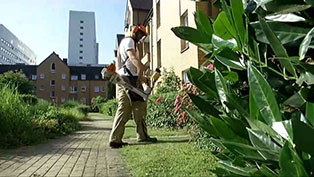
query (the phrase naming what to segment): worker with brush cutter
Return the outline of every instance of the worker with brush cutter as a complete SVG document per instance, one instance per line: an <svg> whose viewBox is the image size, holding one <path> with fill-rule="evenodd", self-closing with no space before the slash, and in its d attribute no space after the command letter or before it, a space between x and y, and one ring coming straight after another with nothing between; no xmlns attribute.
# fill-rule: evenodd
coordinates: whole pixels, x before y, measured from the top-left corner
<svg viewBox="0 0 314 177"><path fill-rule="evenodd" d="M125 83L123 84L117 84L118 96L117 98L118 102L118 106L114 120L112 130L110 136L109 142L109 146L113 148L120 148L128 143L121 141L125 130L125 125L130 118L133 112L134 120L136 124L137 136L138 142L156 142L158 139L150 137L147 133L146 122L145 123L147 112L147 103L145 98L139 94L138 90L144 92L142 85L143 75L145 67L141 61L136 55L136 45L141 40L147 36L147 33L145 27L141 25L142 26L133 26L129 27L125 38L121 42L119 46L117 54L118 54L117 68L118 68L117 74L116 81L120 79L119 83ZM127 87L127 85L131 85L133 87ZM131 91L134 87L136 90Z"/></svg>

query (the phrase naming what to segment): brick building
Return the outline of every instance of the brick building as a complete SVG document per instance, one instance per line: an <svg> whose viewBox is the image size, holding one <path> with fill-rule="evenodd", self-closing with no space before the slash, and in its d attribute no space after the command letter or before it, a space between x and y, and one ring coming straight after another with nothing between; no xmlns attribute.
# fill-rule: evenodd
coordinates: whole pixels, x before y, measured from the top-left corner
<svg viewBox="0 0 314 177"><path fill-rule="evenodd" d="M22 71L34 84L36 86L36 90L34 90L34 94L38 97L45 100L56 103L58 105L59 105L69 100L74 100L84 104L90 104L93 97L99 96L108 97L108 81L102 79L101 72L104 66L68 66L66 59L63 60L54 52L49 56L37 66L23 65L0 65L0 74L12 70Z"/></svg>

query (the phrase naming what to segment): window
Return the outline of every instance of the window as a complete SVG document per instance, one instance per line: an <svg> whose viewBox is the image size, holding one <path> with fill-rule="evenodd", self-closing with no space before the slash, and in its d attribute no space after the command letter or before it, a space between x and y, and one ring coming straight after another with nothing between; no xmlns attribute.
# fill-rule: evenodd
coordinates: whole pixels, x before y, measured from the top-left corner
<svg viewBox="0 0 314 177"><path fill-rule="evenodd" d="M161 41L160 39L157 43L157 68L161 68Z"/></svg>
<svg viewBox="0 0 314 177"><path fill-rule="evenodd" d="M81 74L81 80L86 80L86 74Z"/></svg>
<svg viewBox="0 0 314 177"><path fill-rule="evenodd" d="M96 74L94 77L95 79L99 79L99 75Z"/></svg>
<svg viewBox="0 0 314 177"><path fill-rule="evenodd" d="M40 87L40 91L44 91L44 86L42 84Z"/></svg>
<svg viewBox="0 0 314 177"><path fill-rule="evenodd" d="M81 19L80 23L84 23L83 19L82 21Z"/></svg>
<svg viewBox="0 0 314 177"><path fill-rule="evenodd" d="M80 44L80 47L83 47L83 44Z"/></svg>
<svg viewBox="0 0 314 177"><path fill-rule="evenodd" d="M160 0L157 2L157 28L161 27L160 26L160 18L161 20L160 13Z"/></svg>
<svg viewBox="0 0 314 177"><path fill-rule="evenodd" d="M45 77L44 73L41 73L40 75L40 79L44 79Z"/></svg>
<svg viewBox="0 0 314 177"><path fill-rule="evenodd" d="M56 84L55 80L51 80L50 82L50 86L53 86L53 88Z"/></svg>
<svg viewBox="0 0 314 177"><path fill-rule="evenodd" d="M63 91L67 90L66 89L66 88L63 84L61 87L62 92Z"/></svg>
<svg viewBox="0 0 314 177"><path fill-rule="evenodd" d="M79 53L83 53L82 49L81 51L80 49Z"/></svg>
<svg viewBox="0 0 314 177"><path fill-rule="evenodd" d="M55 73L56 72L56 68L55 63L52 63L51 66L51 73Z"/></svg>
<svg viewBox="0 0 314 177"><path fill-rule="evenodd" d="M180 22L181 26L188 26L188 11L185 11L181 17L180 18ZM189 42L185 40L181 40L181 52L182 52L186 51L189 47Z"/></svg>
<svg viewBox="0 0 314 177"><path fill-rule="evenodd" d="M32 75L32 80L37 80L37 75Z"/></svg>
<svg viewBox="0 0 314 177"><path fill-rule="evenodd" d="M72 86L71 89L71 93L77 93L77 87L76 86Z"/></svg>
<svg viewBox="0 0 314 177"><path fill-rule="evenodd" d="M82 31L80 34L81 35L83 35Z"/></svg>
<svg viewBox="0 0 314 177"><path fill-rule="evenodd" d="M86 92L86 86L82 86L81 89L82 92Z"/></svg>
<svg viewBox="0 0 314 177"><path fill-rule="evenodd" d="M83 59L83 56L80 56L79 59Z"/></svg>
<svg viewBox="0 0 314 177"><path fill-rule="evenodd" d="M65 80L66 78L66 74L63 73L62 75L62 79Z"/></svg>
<svg viewBox="0 0 314 177"><path fill-rule="evenodd" d="M105 92L105 87L102 87L102 88L101 92Z"/></svg>
<svg viewBox="0 0 314 177"><path fill-rule="evenodd" d="M80 29L84 29L83 25L82 27L81 25Z"/></svg>
<svg viewBox="0 0 314 177"><path fill-rule="evenodd" d="M82 37L81 39L80 37L80 41L83 41Z"/></svg>
<svg viewBox="0 0 314 177"><path fill-rule="evenodd" d="M94 88L94 92L97 93L99 92L99 86L95 86Z"/></svg>
<svg viewBox="0 0 314 177"><path fill-rule="evenodd" d="M55 91L51 91L50 96L52 98L56 98Z"/></svg>
<svg viewBox="0 0 314 177"><path fill-rule="evenodd" d="M71 80L78 80L78 76L76 75L71 75Z"/></svg>
<svg viewBox="0 0 314 177"><path fill-rule="evenodd" d="M62 103L65 103L66 99L62 97L61 100Z"/></svg>

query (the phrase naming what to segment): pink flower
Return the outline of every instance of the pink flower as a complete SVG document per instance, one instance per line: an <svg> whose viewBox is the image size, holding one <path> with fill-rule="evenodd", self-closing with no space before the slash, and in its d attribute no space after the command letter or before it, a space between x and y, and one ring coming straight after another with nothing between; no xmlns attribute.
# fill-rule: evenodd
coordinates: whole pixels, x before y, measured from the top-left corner
<svg viewBox="0 0 314 177"><path fill-rule="evenodd" d="M174 114L177 114L182 107L182 103L181 105L178 106L178 104L175 109Z"/></svg>
<svg viewBox="0 0 314 177"><path fill-rule="evenodd" d="M155 103L156 105L160 103L161 101L162 103L162 100L160 96L156 101Z"/></svg>
<svg viewBox="0 0 314 177"><path fill-rule="evenodd" d="M214 70L214 66L212 64L210 64L204 67L207 69Z"/></svg>
<svg viewBox="0 0 314 177"><path fill-rule="evenodd" d="M174 101L174 106L177 106L180 101L180 97L179 94L176 98L175 103Z"/></svg>

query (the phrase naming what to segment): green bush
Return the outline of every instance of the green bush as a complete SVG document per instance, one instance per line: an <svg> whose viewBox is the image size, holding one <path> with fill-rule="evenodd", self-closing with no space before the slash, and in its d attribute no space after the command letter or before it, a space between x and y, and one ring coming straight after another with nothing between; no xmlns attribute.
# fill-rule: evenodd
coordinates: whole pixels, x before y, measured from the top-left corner
<svg viewBox="0 0 314 177"><path fill-rule="evenodd" d="M198 69L191 67L188 73L189 80L200 90L201 94L190 94L189 96L201 113L192 110L187 112L210 137L210 141L222 150L216 155L219 160L219 164L216 169L216 175L221 176L313 176L314 172L314 138L314 102L313 98L314 88L313 41L314 31L313 14L313 1L281 1L269 0L265 1L219 0L214 4L222 10L215 21L208 20L205 14L199 11L195 14L196 29L189 27L176 27L171 30L183 40L187 40L201 48L205 53L211 66Z"/></svg>
<svg viewBox="0 0 314 177"><path fill-rule="evenodd" d="M11 88L15 88L20 94L31 94L35 87L34 86L31 81L27 78L23 72L19 71L9 71L2 74L0 74L0 85L7 85Z"/></svg>
<svg viewBox="0 0 314 177"><path fill-rule="evenodd" d="M79 103L78 102L73 100L70 100L61 105L62 108L74 108L79 106L81 104Z"/></svg>
<svg viewBox="0 0 314 177"><path fill-rule="evenodd" d="M161 78L161 82L158 82L157 86L156 84L156 92L157 94L164 93L175 92L179 90L181 86L181 82L180 79L175 73L173 68L171 68L170 71L168 71L165 69L163 70Z"/></svg>
<svg viewBox="0 0 314 177"><path fill-rule="evenodd" d="M27 94L21 94L20 96L23 102L24 102L31 105L36 105L38 103L38 99L35 95Z"/></svg>
<svg viewBox="0 0 314 177"><path fill-rule="evenodd" d="M52 138L56 136L67 134L79 129L79 125L78 121L85 117L84 113L79 108L56 108L46 101L40 99L36 105L33 100L31 104L23 99L36 99L32 96L22 96L8 87L3 85L0 89L0 123L0 148L9 148L24 145L29 145L38 143L48 138Z"/></svg>
<svg viewBox="0 0 314 177"><path fill-rule="evenodd" d="M93 111L97 112L101 111L100 110L101 105L107 101L106 98L105 98L101 96L97 96L97 97L92 98L92 103L91 107Z"/></svg>
<svg viewBox="0 0 314 177"><path fill-rule="evenodd" d="M102 104L101 103L100 109L100 113L110 116L115 116L118 105L118 104L117 100L113 99L112 100L108 100L108 101Z"/></svg>
<svg viewBox="0 0 314 177"><path fill-rule="evenodd" d="M30 110L30 106L26 104L20 99L20 95L15 91L13 91L6 86L2 86L4 87L0 87L0 119L1 124L0 125L0 146L5 148L31 144L38 142L42 140L43 131L37 128L37 127Z"/></svg>
<svg viewBox="0 0 314 177"><path fill-rule="evenodd" d="M173 114L175 108L174 103L178 92L169 92L171 93L156 94L152 95L149 97L147 114L147 119L146 121L147 125L154 127L163 128L176 128L178 127L177 120L177 116Z"/></svg>

